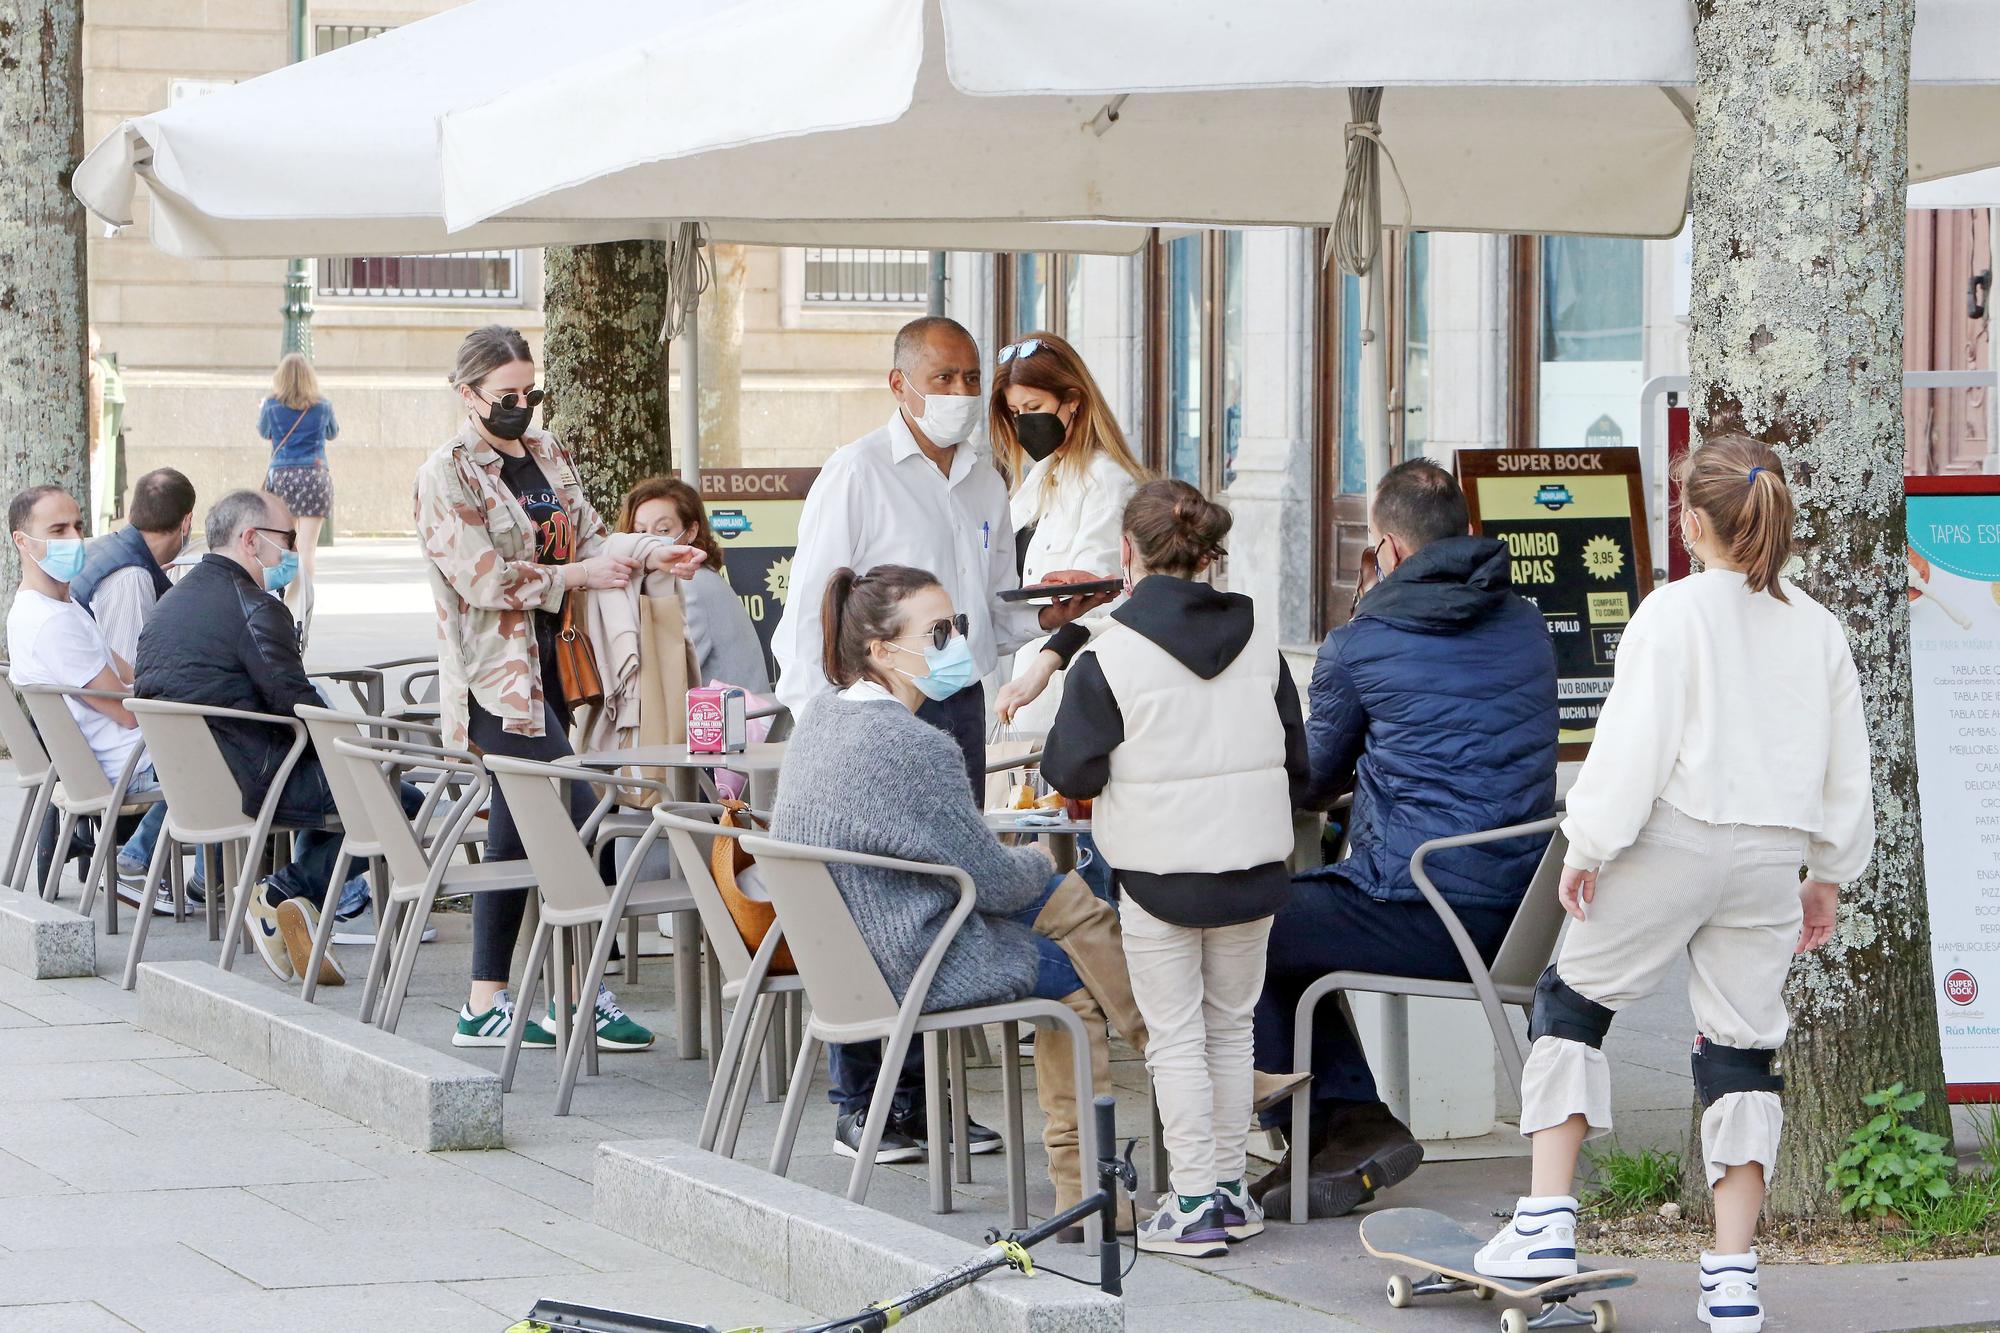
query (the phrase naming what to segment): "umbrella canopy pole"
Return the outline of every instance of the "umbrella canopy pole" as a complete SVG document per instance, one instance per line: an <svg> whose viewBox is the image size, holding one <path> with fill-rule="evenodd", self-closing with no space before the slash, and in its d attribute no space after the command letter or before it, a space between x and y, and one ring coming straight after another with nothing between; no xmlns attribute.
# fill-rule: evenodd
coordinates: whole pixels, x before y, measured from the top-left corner
<svg viewBox="0 0 2000 1333"><path fill-rule="evenodd" d="M681 333L681 387L679 431L682 479L700 494L700 377L698 289L693 289L686 298Z"/></svg>

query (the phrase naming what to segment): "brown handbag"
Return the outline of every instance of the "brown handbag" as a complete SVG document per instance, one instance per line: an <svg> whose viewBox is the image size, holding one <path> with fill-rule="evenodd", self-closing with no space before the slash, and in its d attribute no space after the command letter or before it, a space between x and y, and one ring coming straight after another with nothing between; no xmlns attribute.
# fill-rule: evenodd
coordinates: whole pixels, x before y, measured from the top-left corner
<svg viewBox="0 0 2000 1333"><path fill-rule="evenodd" d="M604 697L603 682L586 627L583 598L588 592L583 589L574 589L565 594L559 627L555 642L556 662L559 683L565 700L571 710L600 707Z"/></svg>
<svg viewBox="0 0 2000 1333"><path fill-rule="evenodd" d="M737 927L744 944L754 955L777 919L775 909L770 903L749 898L737 886L736 875L753 864L755 859L742 849L739 839L718 836L713 842L711 852L711 874ZM722 827L764 830L763 820L755 819L744 802L727 800L721 802L726 811L718 821ZM788 946L781 942L773 954L769 969L771 975L793 975L797 970Z"/></svg>

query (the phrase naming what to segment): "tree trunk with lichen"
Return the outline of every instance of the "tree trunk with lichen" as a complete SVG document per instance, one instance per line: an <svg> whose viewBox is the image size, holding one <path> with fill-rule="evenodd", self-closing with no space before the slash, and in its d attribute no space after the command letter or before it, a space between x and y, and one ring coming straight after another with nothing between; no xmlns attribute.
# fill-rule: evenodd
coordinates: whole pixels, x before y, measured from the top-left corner
<svg viewBox="0 0 2000 1333"><path fill-rule="evenodd" d="M81 0L0 0L0 502L32 484L57 484L86 503L88 387L85 213L70 189L71 174L82 153ZM9 541L0 604L3 617L19 580L18 557Z"/></svg>
<svg viewBox="0 0 2000 1333"><path fill-rule="evenodd" d="M1923 876L1910 699L1910 642L1905 586L1903 348L1907 101L1914 0L1696 0L1697 137L1692 198L1694 257L1690 352L1695 433L1735 424L1773 445L1786 460L1798 500L1802 568L1794 580L1845 624L1860 677L1874 768L1877 844L1868 871L1843 889L1834 940L1794 965L1785 995L1794 1024L1784 1052L1786 1130L1768 1206L1774 1219L1838 1215L1838 1198L1824 1187L1826 1165L1865 1118L1862 1095L1899 1080L1929 1093L1922 1127L1948 1133ZM1689 1181L1700 1186L1698 1136Z"/></svg>
<svg viewBox="0 0 2000 1333"><path fill-rule="evenodd" d="M635 481L669 471L669 430L659 331L665 314L666 245L656 241L632 241L567 247L553 245L545 250L544 421L573 454L585 492L609 523L615 521L619 501Z"/></svg>

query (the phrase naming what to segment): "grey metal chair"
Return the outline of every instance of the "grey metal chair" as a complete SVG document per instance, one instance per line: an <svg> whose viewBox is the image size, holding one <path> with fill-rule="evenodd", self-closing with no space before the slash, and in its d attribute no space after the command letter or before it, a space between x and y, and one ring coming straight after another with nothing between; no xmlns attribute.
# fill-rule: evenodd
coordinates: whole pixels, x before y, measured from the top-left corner
<svg viewBox="0 0 2000 1333"><path fill-rule="evenodd" d="M15 834L7 855L3 878L8 887L18 892L24 892L34 864L38 831L50 806L57 780L53 762L13 686L9 664L0 661L0 736L14 764L12 784L23 793Z"/></svg>
<svg viewBox="0 0 2000 1333"><path fill-rule="evenodd" d="M710 1088L697 1145L732 1157L747 1101L751 1074L768 1039L772 1019L782 997L802 995L804 986L798 974L770 974L770 966L784 933L775 921L753 956L711 872L710 856L714 838L741 839L748 830L722 827L716 821L723 811L720 805L662 803L652 816L665 832L700 916L709 952L721 974L720 994L710 998L735 1005L715 1057Z"/></svg>
<svg viewBox="0 0 2000 1333"><path fill-rule="evenodd" d="M135 714L168 807L160 839L156 842L143 893L148 904L170 861L178 878L178 847L223 846L224 874L210 880L207 896L212 931L217 893L228 892L228 921L223 933L220 966L229 971L236 958L250 895L255 888L262 849L272 834L283 791L308 742L304 724L294 718L204 705L134 698L125 705ZM255 814L245 816L241 790L209 727L210 719L249 721L292 732L292 743L274 773ZM153 913L140 911L123 976L123 988L132 990Z"/></svg>
<svg viewBox="0 0 2000 1333"><path fill-rule="evenodd" d="M1018 1059L1018 1023L1041 1020L1065 1026L1071 1036L1079 1090L1093 1087L1088 1039L1080 1016L1059 1001L1041 999L924 1013L929 988L952 940L975 909L972 878L961 868L800 845L748 834L741 843L757 862L812 1007L783 1109L770 1163L773 1173L785 1175L822 1044L882 1040L884 1070L900 1069L912 1038L924 1038L928 1123L932 1128L929 1180L932 1211L951 1212L950 1188L938 1128L946 1123L945 1037L994 1022L1003 1025L1002 1062L1010 1225L1025 1226L1025 1140ZM829 865L866 866L937 878L956 888L957 901L898 1005L829 872ZM864 1202L895 1091L894 1078L879 1079L849 1181L848 1200ZM955 1148L963 1155L968 1150L966 1086L962 1080L950 1089ZM1083 1163L1097 1160L1091 1116L1079 1114L1079 1155ZM1086 1249L1095 1254L1102 1228L1094 1216L1086 1226Z"/></svg>
<svg viewBox="0 0 2000 1333"><path fill-rule="evenodd" d="M381 913L360 1009L360 1019L394 1032L414 969L425 926L438 898L534 888L534 872L526 860L455 864L450 854L490 791L492 780L470 752L380 737L336 739L322 763L346 765L359 824L350 830L380 850L388 885L376 884ZM401 771L418 765L456 779L463 789L441 822L427 852L400 800L397 782Z"/></svg>
<svg viewBox="0 0 2000 1333"><path fill-rule="evenodd" d="M560 1068L555 1114L568 1115L579 1071L586 1058L596 1072L595 1001L620 924L626 919L692 911L696 906L684 879L640 881L645 857L663 830L650 816L623 871L608 885L601 876L590 823L580 830L572 823L566 784L582 782L607 795L637 787L666 796L667 782L569 765L537 762L488 754L481 761L503 794L535 878L541 906L517 1004L517 1015L530 1015L545 954L550 959L550 987L558 1020L555 1030ZM516 1021L510 1028L502 1072L503 1088L510 1088L525 1022ZM591 958L572 997L567 939L581 931L574 954L580 962L586 946Z"/></svg>
<svg viewBox="0 0 2000 1333"><path fill-rule="evenodd" d="M365 740L375 733L433 743L441 736L439 727L422 722L298 705L294 712L305 724L317 754L330 757L321 764L342 823L342 841L329 883L334 887L345 884L352 864L366 861L372 866L371 891L376 921L380 922L384 909L382 844L364 831L373 828L350 766L332 759L337 742L343 739ZM477 820L449 821L449 802L441 802L450 785L442 780L431 783L423 804L412 822L428 854L433 840L444 830L432 827L443 812L459 845L484 838L484 826ZM314 1001L321 964L334 935L335 913L322 911L301 989L301 999Z"/></svg>
<svg viewBox="0 0 2000 1333"><path fill-rule="evenodd" d="M58 780L50 800L61 816L53 857L41 891L43 899L54 903L59 894L66 853L77 828L86 818L99 824L93 852L83 878L78 914L89 916L99 890L116 871L117 825L121 817L143 814L162 799L158 792L129 793L128 789L145 755L145 746L134 746L117 778L107 775L69 706L70 700L130 702L127 692L33 685L21 687L21 695L55 766ZM106 923L108 933L117 934L117 894L107 892ZM150 896L139 907L140 914L151 914Z"/></svg>
<svg viewBox="0 0 2000 1333"><path fill-rule="evenodd" d="M1503 1006L1531 1009L1537 980L1552 958L1565 916L1557 895L1567 843L1559 829L1560 815L1512 826L1426 841L1411 856L1411 873L1417 888L1442 922L1465 967L1469 981L1439 981L1357 971L1330 972L1309 986L1298 1001L1295 1018L1294 1069L1310 1068L1315 1010L1323 997L1338 990L1383 993L1404 1016L1397 1026L1402 1039L1389 1042L1390 1081L1408 1087L1407 996L1477 1001L1482 1007L1510 1084L1518 1097L1524 1058ZM1427 860L1440 851L1544 834L1552 835L1490 968L1425 869ZM1291 1222L1302 1224L1308 1220L1309 1153L1292 1152ZM1303 1085L1292 1097L1292 1138L1295 1144L1310 1143L1311 1087Z"/></svg>

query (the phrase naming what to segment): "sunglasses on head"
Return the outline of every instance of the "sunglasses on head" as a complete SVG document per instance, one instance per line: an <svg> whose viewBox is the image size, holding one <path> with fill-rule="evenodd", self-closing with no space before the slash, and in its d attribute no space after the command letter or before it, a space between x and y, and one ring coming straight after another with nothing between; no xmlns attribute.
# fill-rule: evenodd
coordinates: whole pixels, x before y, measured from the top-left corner
<svg viewBox="0 0 2000 1333"><path fill-rule="evenodd" d="M1041 349L1042 343L1040 339L1031 338L1002 347L996 355L996 365L1004 365L1015 359L1025 359Z"/></svg>
<svg viewBox="0 0 2000 1333"><path fill-rule="evenodd" d="M954 634L965 636L968 632L969 621L966 613L959 613L954 616L936 621L921 631L896 637L895 641L927 637L931 640L933 647L940 651L946 647Z"/></svg>
<svg viewBox="0 0 2000 1333"><path fill-rule="evenodd" d="M523 393L511 391L495 397L488 397L489 401L507 410L513 410L524 404L531 409L544 401L545 391L540 388L533 388Z"/></svg>

